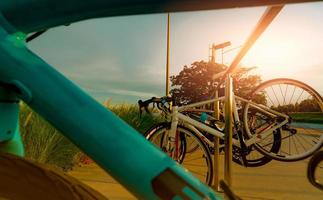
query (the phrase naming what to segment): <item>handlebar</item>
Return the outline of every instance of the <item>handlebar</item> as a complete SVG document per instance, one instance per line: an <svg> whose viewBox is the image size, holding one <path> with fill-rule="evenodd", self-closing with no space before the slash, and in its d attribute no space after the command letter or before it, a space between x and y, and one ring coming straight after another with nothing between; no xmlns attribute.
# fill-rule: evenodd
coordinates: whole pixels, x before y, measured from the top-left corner
<svg viewBox="0 0 323 200"><path fill-rule="evenodd" d="M170 104L168 103L172 102L172 103L174 102L172 97L164 96L165 97L156 98L158 97L153 97L149 99L144 101L140 100L138 101L139 107L140 117L144 109L147 113L151 113L150 112L148 109L149 105L152 104L154 108L156 104L157 106L157 108L162 111L165 112L170 112Z"/></svg>

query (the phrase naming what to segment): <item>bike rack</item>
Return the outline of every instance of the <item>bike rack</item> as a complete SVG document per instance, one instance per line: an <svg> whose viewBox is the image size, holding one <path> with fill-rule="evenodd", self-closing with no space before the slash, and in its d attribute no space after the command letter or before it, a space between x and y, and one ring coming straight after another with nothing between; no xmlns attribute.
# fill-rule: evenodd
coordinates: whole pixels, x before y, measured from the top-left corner
<svg viewBox="0 0 323 200"><path fill-rule="evenodd" d="M232 171L232 125L233 121L232 117L233 97L232 79L230 74L228 74L226 78L225 101L225 145L224 168L224 180L227 184L228 186L232 186L232 175L231 177ZM220 186L219 180L220 182L219 176L220 172L219 168L220 164L219 153L219 138L215 136L214 143L214 178L214 183L213 188L214 190L219 192L220 191L219 184ZM219 119L219 101L215 101L214 106L214 115L215 119ZM218 98L218 91L216 91L215 94L215 98Z"/></svg>
<svg viewBox="0 0 323 200"><path fill-rule="evenodd" d="M232 125L233 121L232 117L233 91L231 74L236 68L239 63L256 41L280 12L284 6L284 4L280 5L269 6L264 13L258 22L254 30L250 35L242 47L240 51L236 56L227 70L225 71L223 76L226 76L225 85L225 142L224 171L224 180L229 187L233 186L232 185ZM219 169L219 139L217 138L214 143L215 143L214 166L215 170L214 181L214 185L213 189L219 192L219 175L218 177ZM219 113L217 105L215 104L215 114L216 118ZM229 197L225 195L225 199L229 199ZM218 75L216 75L212 78L214 78Z"/></svg>
<svg viewBox="0 0 323 200"><path fill-rule="evenodd" d="M219 184L219 176L220 172L219 168L220 164L219 153L219 139L218 137L214 137L214 162L213 160L214 175L213 180L214 178L214 183L213 188L214 190L219 192L220 191ZM219 120L220 115L219 111L220 111L219 105L219 101L218 100L214 102L214 118L217 120ZM218 99L218 90L216 90L215 93L215 98Z"/></svg>
<svg viewBox="0 0 323 200"><path fill-rule="evenodd" d="M226 78L225 99L225 149L224 170L224 179L228 186L232 186L232 180L231 176L232 172L232 125L233 121L232 116L232 105L233 101L232 82L232 78L230 74L228 74Z"/></svg>

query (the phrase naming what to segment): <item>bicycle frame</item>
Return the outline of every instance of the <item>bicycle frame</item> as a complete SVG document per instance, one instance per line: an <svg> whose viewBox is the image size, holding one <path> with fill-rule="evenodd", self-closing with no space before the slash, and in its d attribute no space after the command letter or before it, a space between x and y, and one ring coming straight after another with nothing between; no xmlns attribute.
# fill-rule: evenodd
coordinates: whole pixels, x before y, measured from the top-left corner
<svg viewBox="0 0 323 200"><path fill-rule="evenodd" d="M197 107L224 100L224 97L221 97L213 99L187 105L179 107L175 106L172 109L171 118L172 116L172 122L170 133L170 137L175 137L175 132L177 125L179 122L193 131L205 142L210 146L213 147L214 143L204 136L198 129L205 131L219 138L224 139L224 133L208 126L181 113L181 112ZM235 99L242 101L242 102L250 104L250 106L270 116L275 117L279 116L284 118L284 120L278 124L270 127L263 132L255 134L245 141L246 146L251 146L251 145L260 141L270 135L275 130L279 128L288 123L289 116L271 109L263 105L259 104L253 102L237 96L233 96L233 112L234 124L241 124L239 117ZM232 138L232 142L234 146L240 147L240 143L238 139ZM244 122L246 127L248 125L247 122Z"/></svg>

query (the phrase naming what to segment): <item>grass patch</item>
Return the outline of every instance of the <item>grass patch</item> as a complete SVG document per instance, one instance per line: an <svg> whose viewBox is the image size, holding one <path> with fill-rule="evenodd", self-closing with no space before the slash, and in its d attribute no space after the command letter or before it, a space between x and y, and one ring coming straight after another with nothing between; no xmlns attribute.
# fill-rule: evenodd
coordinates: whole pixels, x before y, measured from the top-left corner
<svg viewBox="0 0 323 200"><path fill-rule="evenodd" d="M71 169L75 164L79 162L80 157L83 155L81 151L62 134L41 117L24 104L22 104L20 114L20 128L25 149L26 158L39 162L51 165L58 168L65 170L65 171ZM139 132L143 134L147 130L154 124L162 121L162 117L154 117L144 113L141 118L139 115L139 109L137 105L123 104L118 104L120 105L108 106L110 110L116 114Z"/></svg>
<svg viewBox="0 0 323 200"><path fill-rule="evenodd" d="M155 115L155 113L152 115L144 113L143 113L141 117L140 117L138 105L128 104L120 104L112 106L108 106L108 108L135 129L142 134L155 124L159 123L159 122L163 121L163 118L159 115Z"/></svg>
<svg viewBox="0 0 323 200"><path fill-rule="evenodd" d="M312 123L323 124L323 113L319 112L310 112L306 113L295 113L289 114L293 119L294 121L299 122Z"/></svg>
<svg viewBox="0 0 323 200"><path fill-rule="evenodd" d="M25 154L26 158L42 163L48 164L62 169L67 170L71 169L74 164L75 159L80 152L77 147L46 121L41 117L30 109L30 108L22 104L20 115L20 128L25 149Z"/></svg>

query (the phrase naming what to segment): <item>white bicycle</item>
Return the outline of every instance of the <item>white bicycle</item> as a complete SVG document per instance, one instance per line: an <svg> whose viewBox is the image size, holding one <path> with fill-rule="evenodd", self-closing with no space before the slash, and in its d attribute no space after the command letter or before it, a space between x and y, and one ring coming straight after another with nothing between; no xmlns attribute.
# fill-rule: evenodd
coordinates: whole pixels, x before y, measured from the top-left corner
<svg viewBox="0 0 323 200"><path fill-rule="evenodd" d="M321 125L306 121L311 115L321 115L323 108L323 99L314 89L306 84L296 80L288 79L273 79L260 84L250 95L248 100L237 96L233 97L233 126L234 130L233 139L233 161L245 166L252 167L264 165L273 159L281 161L297 161L308 157L318 150L322 146L323 140L323 129ZM175 102L169 97L156 98L154 97L146 101L139 101L140 110L144 109L148 112L148 106L152 103L156 103L158 108L166 114L168 121L154 126L146 132L145 137L198 177L205 183L210 185L212 181L213 168L212 164L211 153L214 148L213 138L218 137L223 140L224 138L224 118L220 119L213 118L211 110L199 109L203 106L218 101L223 105L224 97L209 100L183 106L174 105L170 108L170 102ZM220 147L224 147L222 142Z"/></svg>

